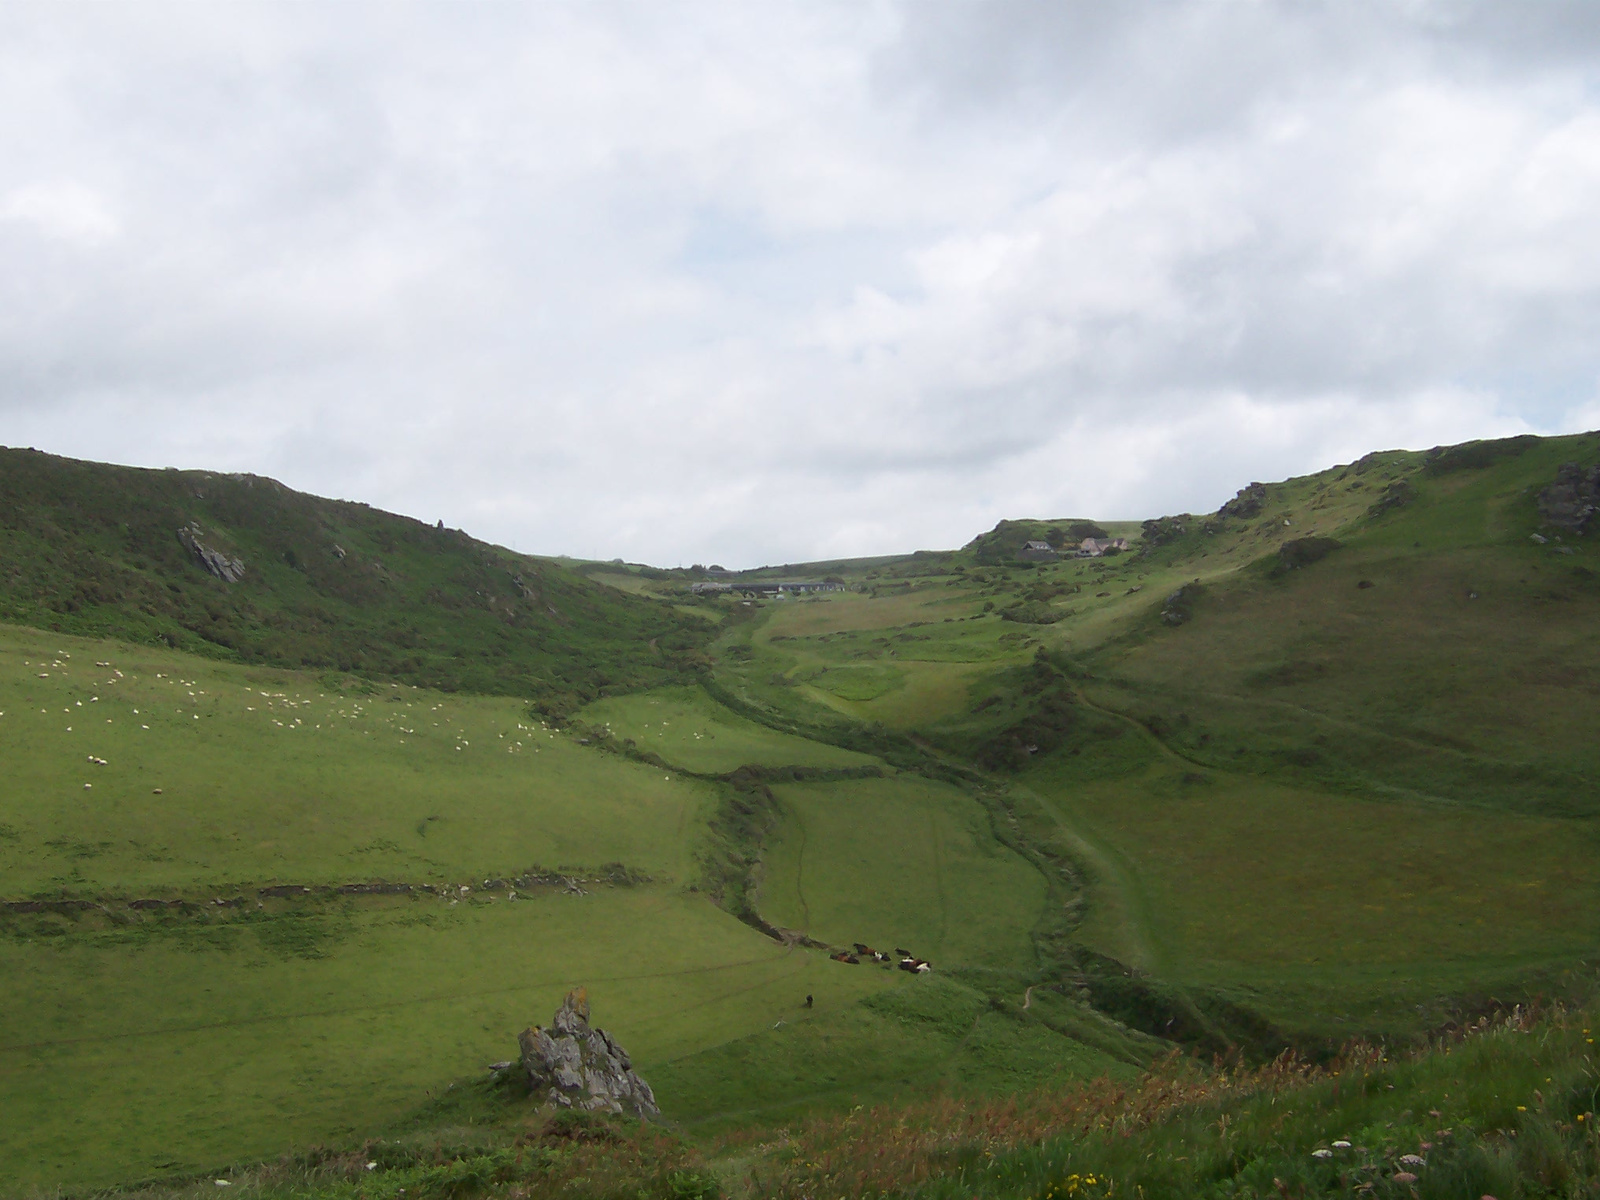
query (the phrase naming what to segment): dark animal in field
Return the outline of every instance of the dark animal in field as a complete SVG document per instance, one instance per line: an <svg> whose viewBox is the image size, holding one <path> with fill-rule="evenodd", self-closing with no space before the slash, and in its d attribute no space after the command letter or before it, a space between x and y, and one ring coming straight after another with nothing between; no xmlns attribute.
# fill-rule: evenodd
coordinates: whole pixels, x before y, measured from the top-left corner
<svg viewBox="0 0 1600 1200"><path fill-rule="evenodd" d="M858 955L865 956L873 956L875 953L870 946L860 943L854 943L853 948Z"/></svg>
<svg viewBox="0 0 1600 1200"><path fill-rule="evenodd" d="M893 951L896 955L902 958L907 958L911 957L911 952L903 948L897 948Z"/></svg>
<svg viewBox="0 0 1600 1200"><path fill-rule="evenodd" d="M925 973L931 970L930 964L923 960L908 956L900 961L899 965L900 969L914 973Z"/></svg>
<svg viewBox="0 0 1600 1200"><path fill-rule="evenodd" d="M805 1000L804 1007L809 1009L813 1007L813 994L807 994Z"/></svg>
<svg viewBox="0 0 1600 1200"><path fill-rule="evenodd" d="M859 958L854 954L842 951L830 955L831 960L852 964L859 964Z"/></svg>

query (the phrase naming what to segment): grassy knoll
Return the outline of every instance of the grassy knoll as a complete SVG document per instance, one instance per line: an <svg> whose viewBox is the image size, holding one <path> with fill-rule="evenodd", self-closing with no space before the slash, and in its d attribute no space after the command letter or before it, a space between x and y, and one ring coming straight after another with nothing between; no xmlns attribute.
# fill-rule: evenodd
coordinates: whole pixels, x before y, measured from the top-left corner
<svg viewBox="0 0 1600 1200"><path fill-rule="evenodd" d="M1027 970L1035 965L1031 934L1045 900L1044 882L1031 866L996 841L984 809L959 789L905 774L892 778L784 785L775 789L786 816L769 854L759 905L769 920L841 946L860 941L886 951L900 945L940 966L973 965Z"/></svg>
<svg viewBox="0 0 1600 1200"><path fill-rule="evenodd" d="M227 665L173 652L0 626L0 751L9 767L0 785L0 866L9 897L58 892L119 894L267 882L466 881L538 867L590 867L610 862L683 883L692 876L694 842L714 799L706 786L582 748L538 723L515 701L385 687L364 692L335 690L320 676Z"/></svg>
<svg viewBox="0 0 1600 1200"><path fill-rule="evenodd" d="M356 504L304 495L266 478L199 471L153 471L79 462L31 451L0 450L0 618L78 634L176 646L217 658L287 667L311 666L353 670L424 686L537 698L553 712L563 712L605 692L669 682L698 667L707 626L670 607L591 582L566 566L481 543L464 534ZM207 571L181 533L208 550L242 564L243 574L229 583Z"/></svg>
<svg viewBox="0 0 1600 1200"><path fill-rule="evenodd" d="M733 713L697 688L666 689L602 700L582 710L580 717L586 724L605 727L616 737L687 771L706 774L725 774L742 766L835 768L872 766L876 760L868 756L774 730Z"/></svg>

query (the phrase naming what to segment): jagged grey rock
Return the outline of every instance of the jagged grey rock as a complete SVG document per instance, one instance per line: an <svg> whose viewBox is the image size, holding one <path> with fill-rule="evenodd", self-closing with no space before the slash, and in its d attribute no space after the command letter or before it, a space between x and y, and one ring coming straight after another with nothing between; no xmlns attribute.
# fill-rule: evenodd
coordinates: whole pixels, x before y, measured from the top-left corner
<svg viewBox="0 0 1600 1200"><path fill-rule="evenodd" d="M219 551L205 545L199 539L200 527L192 522L188 526L177 531L178 539L203 568L215 576L230 584L237 582L243 577L245 566L241 559L229 557Z"/></svg>
<svg viewBox="0 0 1600 1200"><path fill-rule="evenodd" d="M626 1052L603 1030L590 1027L586 991L582 988L569 993L556 1013L549 1029L533 1026L519 1036L522 1063L532 1092L544 1094L549 1102L563 1107L649 1117L660 1115L650 1086L635 1073Z"/></svg>
<svg viewBox="0 0 1600 1200"><path fill-rule="evenodd" d="M1549 524L1581 534L1587 531L1596 513L1600 511L1600 463L1586 469L1576 462L1568 462L1559 467L1555 482L1544 489L1538 497L1538 506L1543 517Z"/></svg>

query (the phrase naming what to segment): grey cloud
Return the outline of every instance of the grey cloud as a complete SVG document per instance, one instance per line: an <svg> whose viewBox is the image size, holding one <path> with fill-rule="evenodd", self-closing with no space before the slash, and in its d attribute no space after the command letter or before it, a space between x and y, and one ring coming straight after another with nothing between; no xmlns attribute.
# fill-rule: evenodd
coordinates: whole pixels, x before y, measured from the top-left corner
<svg viewBox="0 0 1600 1200"><path fill-rule="evenodd" d="M0 25L0 440L125 461L261 471L310 490L370 500L529 550L736 563L958 543L1002 516L1044 510L1115 516L1216 505L1239 485L1390 445L1567 425L1595 409L1600 298L1600 115L1593 6L1442 3L882 3L865 4L190 6L9 5ZM1126 449L1113 460L1080 451L1104 438Z"/></svg>

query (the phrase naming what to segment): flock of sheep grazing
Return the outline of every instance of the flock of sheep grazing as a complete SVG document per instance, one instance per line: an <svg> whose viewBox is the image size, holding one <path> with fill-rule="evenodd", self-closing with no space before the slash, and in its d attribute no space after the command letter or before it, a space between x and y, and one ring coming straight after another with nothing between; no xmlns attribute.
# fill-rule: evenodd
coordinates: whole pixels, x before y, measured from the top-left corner
<svg viewBox="0 0 1600 1200"><path fill-rule="evenodd" d="M876 950L862 943L853 943L853 951L840 951L829 955L832 960L852 964L858 964L864 960L886 964L897 959L899 968L906 971L916 973L926 973L931 971L931 965L925 960L913 956L909 951L899 948L895 948L893 960L889 953Z"/></svg>

